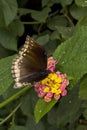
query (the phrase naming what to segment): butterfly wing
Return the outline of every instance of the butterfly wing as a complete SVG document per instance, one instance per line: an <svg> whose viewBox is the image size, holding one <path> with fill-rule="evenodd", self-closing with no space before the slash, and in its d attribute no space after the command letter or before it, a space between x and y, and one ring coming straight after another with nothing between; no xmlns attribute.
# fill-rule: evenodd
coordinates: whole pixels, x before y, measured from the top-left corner
<svg viewBox="0 0 87 130"><path fill-rule="evenodd" d="M47 63L47 56L44 48L40 45L36 43L33 39L28 36L27 35L26 40L24 46L19 52L19 56L15 59L14 60L12 64L12 74L15 81L15 86L17 87L21 87L27 85L32 82L36 81L40 81L38 80L41 79L45 77L46 77L47 73L46 71Z"/></svg>

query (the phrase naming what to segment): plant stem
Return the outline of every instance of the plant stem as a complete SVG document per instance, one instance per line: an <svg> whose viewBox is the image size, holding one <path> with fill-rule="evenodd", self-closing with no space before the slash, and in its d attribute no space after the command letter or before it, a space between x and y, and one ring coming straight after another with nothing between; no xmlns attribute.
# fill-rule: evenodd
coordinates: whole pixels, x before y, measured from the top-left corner
<svg viewBox="0 0 87 130"><path fill-rule="evenodd" d="M34 21L35 22L21 22L24 24L31 24L29 25L34 24L40 24L42 22L38 22Z"/></svg>
<svg viewBox="0 0 87 130"><path fill-rule="evenodd" d="M72 26L73 28L74 26L74 24L71 19L68 15L68 11L66 6L64 10L64 15L68 20Z"/></svg>
<svg viewBox="0 0 87 130"><path fill-rule="evenodd" d="M7 121L18 109L21 105L21 104L22 103L18 104L14 110L4 119L0 122L0 126L1 125Z"/></svg>
<svg viewBox="0 0 87 130"><path fill-rule="evenodd" d="M6 100L1 103L0 104L0 108L4 107L6 105L16 99L25 92L29 90L29 89L32 87L29 86L25 87L15 94Z"/></svg>

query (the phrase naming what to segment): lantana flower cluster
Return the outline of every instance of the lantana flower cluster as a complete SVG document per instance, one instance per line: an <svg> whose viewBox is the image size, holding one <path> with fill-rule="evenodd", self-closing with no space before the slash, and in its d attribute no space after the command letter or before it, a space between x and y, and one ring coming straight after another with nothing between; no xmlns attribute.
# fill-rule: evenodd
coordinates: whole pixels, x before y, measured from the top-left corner
<svg viewBox="0 0 87 130"><path fill-rule="evenodd" d="M50 57L48 58L47 69L51 71L50 75L49 73L47 77L39 82L35 83L35 88L34 88L37 93L38 93L38 97L40 98L44 98L45 102L50 102L53 98L57 100L59 100L61 96L65 96L67 93L66 87L69 85L69 81L67 79L67 75L65 74L63 74L60 72L59 71L55 72L55 67L58 62L57 61L52 58L54 57Z"/></svg>

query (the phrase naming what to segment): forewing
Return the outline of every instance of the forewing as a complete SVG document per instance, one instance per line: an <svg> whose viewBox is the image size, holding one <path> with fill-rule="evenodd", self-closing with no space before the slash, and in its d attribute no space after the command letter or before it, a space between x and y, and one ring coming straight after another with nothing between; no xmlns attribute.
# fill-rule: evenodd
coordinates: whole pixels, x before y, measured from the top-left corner
<svg viewBox="0 0 87 130"><path fill-rule="evenodd" d="M46 52L44 48L45 47L43 47L35 42L31 37L27 36L26 39L24 46L19 53L21 55L25 57L27 56L28 62L28 64L30 59L30 62L36 63L31 65L33 65L33 69L35 69L35 68L39 70L40 69L46 68L47 66L47 57Z"/></svg>
<svg viewBox="0 0 87 130"><path fill-rule="evenodd" d="M19 56L15 59L14 60L12 64L12 74L15 81L15 86L17 87L21 87L27 85L31 82L35 82L34 81L36 77L36 81L38 77L37 78L37 73L39 73L39 71L43 71L46 70L47 64L47 58L46 53L44 48L38 44L31 38L28 36L27 35L26 40L24 46L19 52Z"/></svg>

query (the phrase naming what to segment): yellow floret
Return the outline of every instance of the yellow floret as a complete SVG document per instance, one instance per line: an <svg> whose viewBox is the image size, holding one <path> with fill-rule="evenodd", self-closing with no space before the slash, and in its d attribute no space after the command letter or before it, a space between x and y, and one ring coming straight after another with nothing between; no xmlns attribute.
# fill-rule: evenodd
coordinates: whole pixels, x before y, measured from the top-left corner
<svg viewBox="0 0 87 130"><path fill-rule="evenodd" d="M44 92L49 92L49 87L45 87Z"/></svg>
<svg viewBox="0 0 87 130"><path fill-rule="evenodd" d="M44 92L48 92L51 91L52 93L59 94L61 93L61 90L59 89L60 87L61 81L62 83L62 78L60 77L58 77L58 75L54 73L51 73L47 76L49 77L47 77L40 82L47 87L44 88Z"/></svg>

